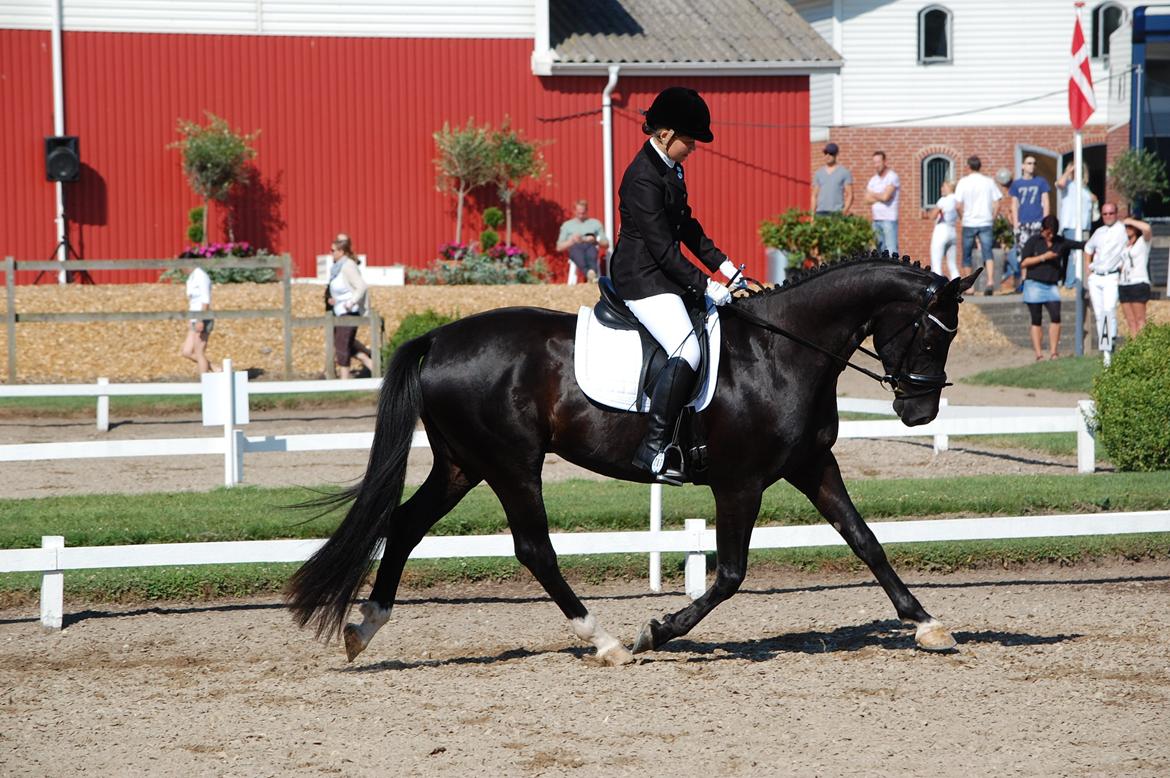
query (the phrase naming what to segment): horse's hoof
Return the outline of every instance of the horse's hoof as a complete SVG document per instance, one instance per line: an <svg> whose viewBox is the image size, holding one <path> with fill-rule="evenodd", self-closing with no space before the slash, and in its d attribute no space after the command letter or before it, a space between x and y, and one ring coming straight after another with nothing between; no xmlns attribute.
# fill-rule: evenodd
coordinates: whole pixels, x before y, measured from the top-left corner
<svg viewBox="0 0 1170 778"><path fill-rule="evenodd" d="M932 619L917 626L915 638L917 645L922 649L930 651L949 651L956 647L957 641L941 622Z"/></svg>
<svg viewBox="0 0 1170 778"><path fill-rule="evenodd" d="M598 655L598 659L607 666L616 667L632 663L635 661L633 654L623 646L619 644L611 648L603 654Z"/></svg>
<svg viewBox="0 0 1170 778"><path fill-rule="evenodd" d="M644 626L633 646L633 654L637 654L652 650L655 648L653 629L655 623L653 620Z"/></svg>
<svg viewBox="0 0 1170 778"><path fill-rule="evenodd" d="M362 639L358 627L352 624L348 624L344 629L343 634L345 647L347 658L347 662L351 662L365 649L365 644Z"/></svg>

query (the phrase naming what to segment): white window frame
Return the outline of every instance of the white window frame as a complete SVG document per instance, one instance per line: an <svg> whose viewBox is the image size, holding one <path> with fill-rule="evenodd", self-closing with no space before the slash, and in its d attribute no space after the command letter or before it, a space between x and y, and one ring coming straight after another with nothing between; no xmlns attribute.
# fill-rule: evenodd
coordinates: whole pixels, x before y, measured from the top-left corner
<svg viewBox="0 0 1170 778"><path fill-rule="evenodd" d="M932 199L928 198L927 185L927 172L929 163L933 160L941 159L947 162L947 171L942 180L955 181L956 161L946 153L936 152L924 157L920 163L920 196L923 210L927 210L935 206L937 198Z"/></svg>
<svg viewBox="0 0 1170 778"><path fill-rule="evenodd" d="M921 9L918 14L918 65L949 64L953 62L954 54L953 21L953 13L943 5L932 4ZM947 57L935 57L926 58L925 53L925 23L927 15L933 12L942 12L945 16L945 33L947 48Z"/></svg>
<svg viewBox="0 0 1170 778"><path fill-rule="evenodd" d="M1097 54L1091 58L1098 61L1107 62L1109 55L1106 49L1109 44L1109 36L1105 34L1104 25L1098 23L1103 20L1104 12L1110 8L1115 8L1120 11L1120 18L1118 26L1124 25L1128 18L1128 10L1123 4L1114 0L1106 0L1093 7L1091 14L1091 31L1090 52L1091 56L1095 44Z"/></svg>

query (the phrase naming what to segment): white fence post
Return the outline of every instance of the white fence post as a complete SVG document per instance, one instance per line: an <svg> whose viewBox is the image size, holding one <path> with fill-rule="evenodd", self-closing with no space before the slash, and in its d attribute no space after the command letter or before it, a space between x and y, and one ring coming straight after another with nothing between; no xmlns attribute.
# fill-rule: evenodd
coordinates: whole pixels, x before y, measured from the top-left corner
<svg viewBox="0 0 1170 778"><path fill-rule="evenodd" d="M949 436L946 434L936 434L933 439L934 451L936 455L949 449ZM941 398L939 405L939 415L942 415L942 411L950 404L946 398Z"/></svg>
<svg viewBox="0 0 1170 778"><path fill-rule="evenodd" d="M225 486L230 487L238 484L237 466L235 448L236 441L234 432L236 415L235 410L235 391L232 359L224 359L222 365L222 372L225 378L224 387L225 396L224 401L225 414L224 423L224 479Z"/></svg>
<svg viewBox="0 0 1170 778"><path fill-rule="evenodd" d="M98 431L109 432L109 395L102 394L97 397L97 427ZM108 386L110 380L106 377L98 377L97 382L98 386Z"/></svg>
<svg viewBox="0 0 1170 778"><path fill-rule="evenodd" d="M706 591L706 561L705 554L702 550L702 534L705 530L705 519L685 519L685 531L688 535L692 546L694 550L687 553L685 564L685 592L693 600L697 599Z"/></svg>
<svg viewBox="0 0 1170 778"><path fill-rule="evenodd" d="M244 430L235 428L234 432L235 438L234 442L235 460L235 468L234 473L235 479L235 483L239 484L244 482L244 455L247 445L246 434Z"/></svg>
<svg viewBox="0 0 1170 778"><path fill-rule="evenodd" d="M1077 402L1080 415L1080 423L1077 433L1077 449L1078 473L1090 473L1095 472L1095 437L1093 429L1095 422L1095 403L1091 400L1082 400Z"/></svg>
<svg viewBox="0 0 1170 778"><path fill-rule="evenodd" d="M58 630L62 628L63 622L63 572L59 569L49 572L44 572L42 576L41 595L41 623L44 628ZM42 536L42 549L52 549L56 551L64 548L64 536Z"/></svg>
<svg viewBox="0 0 1170 778"><path fill-rule="evenodd" d="M650 494L650 506L649 529L651 533L660 533L662 529L662 484L656 483L651 485ZM661 592L661 552L651 551L649 555L649 587L652 592Z"/></svg>

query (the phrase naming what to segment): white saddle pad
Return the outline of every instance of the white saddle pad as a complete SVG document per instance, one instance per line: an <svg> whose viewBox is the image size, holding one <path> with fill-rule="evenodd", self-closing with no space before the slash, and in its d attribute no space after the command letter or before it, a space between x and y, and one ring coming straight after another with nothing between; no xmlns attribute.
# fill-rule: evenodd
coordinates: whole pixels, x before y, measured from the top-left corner
<svg viewBox="0 0 1170 778"><path fill-rule="evenodd" d="M602 325L593 314L593 308L583 307L579 310L576 330L574 364L577 383L588 397L601 405L618 410L633 412L644 412L648 410L649 398L640 392L638 385L642 363L642 341L639 333L631 330L617 330ZM706 325L710 341L709 352L710 366L702 388L692 406L698 411L705 409L714 395L719 365L721 334L719 315L715 306L708 300L708 316Z"/></svg>

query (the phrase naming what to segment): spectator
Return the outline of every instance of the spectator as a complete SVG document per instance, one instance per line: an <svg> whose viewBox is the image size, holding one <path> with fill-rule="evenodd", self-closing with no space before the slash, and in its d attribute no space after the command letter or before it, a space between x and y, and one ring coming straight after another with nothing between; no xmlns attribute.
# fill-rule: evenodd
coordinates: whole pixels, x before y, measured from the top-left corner
<svg viewBox="0 0 1170 778"><path fill-rule="evenodd" d="M811 197L812 207L815 217L846 212L850 210L853 201L852 174L845 166L837 164L838 146L834 143L827 143L823 149L825 163L814 175Z"/></svg>
<svg viewBox="0 0 1170 778"><path fill-rule="evenodd" d="M1018 291L1019 277L1020 279L1019 254L1022 246L1013 235L1012 244L1005 252L1001 278L1001 292L1005 293ZM1012 173L1006 168L1000 168L995 174L994 179L1000 190L1001 198L998 202L995 215L993 219L993 240L996 239L994 226L1001 218L1010 225L1012 217L1011 207L1013 202L1009 192L1013 182Z"/></svg>
<svg viewBox="0 0 1170 778"><path fill-rule="evenodd" d="M958 277L959 273L956 261L956 248L957 238L955 225L958 217L954 192L954 181L946 180L940 185L941 196L935 205L925 217L935 220L931 240L931 271L939 275L943 275L943 261L945 256L947 264L946 276L950 279Z"/></svg>
<svg viewBox="0 0 1170 778"><path fill-rule="evenodd" d="M1152 238L1152 230L1149 224L1133 217L1124 220L1127 236L1127 243L1121 268L1119 288L1119 300L1128 325L1129 337L1135 337L1146 325L1146 307L1151 295L1151 284L1148 269L1148 260Z"/></svg>
<svg viewBox="0 0 1170 778"><path fill-rule="evenodd" d="M887 166L885 151L874 151L873 158L875 173L868 182L865 196L866 202L871 204L871 210L875 239L878 251L888 251L891 255L898 254L898 212L900 179L896 172Z"/></svg>
<svg viewBox="0 0 1170 778"><path fill-rule="evenodd" d="M200 373L220 372L221 368L210 364L206 354L207 345L214 323L214 319L198 320L191 318L185 340L181 347L180 355L196 363ZM187 278L186 289L189 311L208 311L211 307L211 280L204 268L196 267Z"/></svg>
<svg viewBox="0 0 1170 778"><path fill-rule="evenodd" d="M349 236L340 232L331 245L333 263L330 272L326 302L330 305L335 316L344 317L362 316L365 312L368 288L362 277L355 258ZM355 357L372 375L373 365L369 348L356 340L357 325L335 326L333 330L334 353L339 379L351 379L350 362Z"/></svg>
<svg viewBox="0 0 1170 778"><path fill-rule="evenodd" d="M1058 217L1062 228L1062 235L1067 239L1076 239L1076 206L1078 190L1085 192L1082 204L1081 224L1085 235L1090 235L1097 198L1088 188L1089 171L1087 166L1082 165L1082 183L1073 182L1074 174L1073 165L1070 163L1056 182L1056 188L1060 197ZM1066 287L1074 287L1076 279L1076 263L1070 262L1067 267L1064 282Z"/></svg>
<svg viewBox="0 0 1170 778"><path fill-rule="evenodd" d="M1093 310L1099 349L1103 352L1105 366L1109 367L1117 330L1116 312L1119 300L1119 280L1128 244L1127 232L1124 223L1118 220L1118 210L1114 203L1106 202L1101 209L1103 225L1095 230L1084 246L1086 284Z"/></svg>
<svg viewBox="0 0 1170 778"><path fill-rule="evenodd" d="M982 164L979 156L971 156L967 161L970 173L959 181L955 191L958 210L962 221L963 261L965 267L974 267L973 256L975 241L979 242L985 270L984 295L992 295L994 291L993 272L994 265L993 250L993 227L996 202L1003 198L1000 189L992 179L980 172Z"/></svg>
<svg viewBox="0 0 1170 778"><path fill-rule="evenodd" d="M1059 355L1058 347L1061 328L1061 300L1057 286L1062 277L1062 262L1067 262L1068 252L1075 248L1080 248L1081 244L1066 240L1059 233L1059 224L1056 218L1046 214L1040 221L1038 232L1030 236L1020 251L1020 266L1026 277L1023 283L1023 299L1029 310L1031 321L1030 335L1036 361L1046 358L1042 349L1042 312L1046 307L1050 316L1048 359L1056 359Z"/></svg>
<svg viewBox="0 0 1170 778"><path fill-rule="evenodd" d="M576 273L578 269L588 282L595 282L599 273L599 248L610 245L603 226L598 219L588 217L588 202L582 198L575 203L574 216L562 224L556 246L557 251L567 251L571 262L568 284L576 283Z"/></svg>
<svg viewBox="0 0 1170 778"><path fill-rule="evenodd" d="M1010 218L1014 232L1015 246L1017 250L1026 244L1031 237L1039 232L1041 220L1050 214L1049 194L1051 187L1046 179L1035 176L1036 160L1034 155L1029 154L1024 157L1021 166L1021 176L1011 183L1009 190L1010 200ZM1012 291L1010 280L1006 277L1000 291ZM1012 275L1018 277L1018 269ZM1006 284L1009 288L1003 289Z"/></svg>

